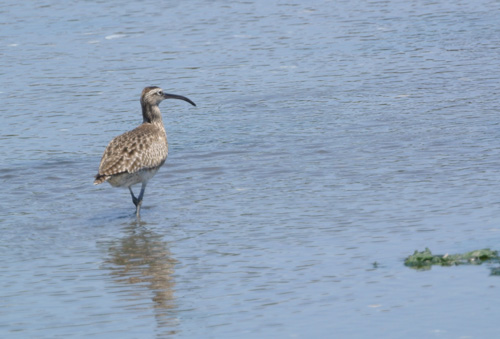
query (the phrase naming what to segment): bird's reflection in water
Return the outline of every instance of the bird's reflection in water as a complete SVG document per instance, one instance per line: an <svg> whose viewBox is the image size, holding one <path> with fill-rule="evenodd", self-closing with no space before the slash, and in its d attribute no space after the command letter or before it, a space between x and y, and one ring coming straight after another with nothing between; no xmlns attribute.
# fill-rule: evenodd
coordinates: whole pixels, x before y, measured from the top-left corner
<svg viewBox="0 0 500 339"><path fill-rule="evenodd" d="M148 299L152 300L159 331L163 334L177 334L178 319L175 311L174 282L172 278L176 261L172 258L167 244L160 235L148 229L147 224L139 221L135 221L125 226L126 236L109 243L109 256L106 260L106 265L117 284L134 286L133 290L127 289L127 294L137 301L138 297L143 301L146 293ZM144 304L140 308L144 309Z"/></svg>

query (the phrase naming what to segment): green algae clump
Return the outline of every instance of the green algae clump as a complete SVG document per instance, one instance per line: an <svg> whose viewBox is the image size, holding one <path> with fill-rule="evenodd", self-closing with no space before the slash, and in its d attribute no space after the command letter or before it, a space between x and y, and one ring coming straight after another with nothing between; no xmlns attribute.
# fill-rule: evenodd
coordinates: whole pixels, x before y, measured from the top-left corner
<svg viewBox="0 0 500 339"><path fill-rule="evenodd" d="M423 252L415 251L413 255L408 256L405 260L405 265L412 268L424 270L430 269L432 265L448 266L470 264L481 264L482 262L489 261L500 262L500 258L497 251L486 249L477 250L461 254L457 254L451 255L447 254L443 255L433 255L427 247Z"/></svg>

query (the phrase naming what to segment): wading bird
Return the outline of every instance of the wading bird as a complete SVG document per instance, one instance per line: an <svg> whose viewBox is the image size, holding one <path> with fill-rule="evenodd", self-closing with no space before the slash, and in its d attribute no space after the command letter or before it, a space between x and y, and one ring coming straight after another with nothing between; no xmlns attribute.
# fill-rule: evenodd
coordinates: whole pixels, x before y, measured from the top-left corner
<svg viewBox="0 0 500 339"><path fill-rule="evenodd" d="M136 207L136 217L140 218L140 210L145 190L148 182L165 162L168 154L168 144L159 104L166 99L181 99L195 106L194 102L183 96L165 93L160 87L152 86L143 89L140 101L142 107L143 123L134 129L112 139L104 151L94 183L96 185L107 181L114 187L128 187L131 194L133 203ZM134 195L131 186L140 183L142 184L138 198Z"/></svg>

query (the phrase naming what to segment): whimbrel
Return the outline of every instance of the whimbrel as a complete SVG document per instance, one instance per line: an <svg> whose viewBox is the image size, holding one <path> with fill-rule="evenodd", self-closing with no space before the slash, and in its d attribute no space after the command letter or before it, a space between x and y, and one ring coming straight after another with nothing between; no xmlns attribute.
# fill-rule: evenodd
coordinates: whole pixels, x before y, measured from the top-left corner
<svg viewBox="0 0 500 339"><path fill-rule="evenodd" d="M104 151L94 183L96 185L107 181L114 187L128 187L131 194L133 203L136 207L136 217L140 218L140 210L145 190L148 182L165 162L168 154L168 147L167 138L160 110L158 105L165 99L181 99L195 106L194 102L183 96L165 93L160 87L152 86L143 89L140 101L142 107L143 123L136 128L112 139ZM142 184L139 196L134 195L131 186L140 183Z"/></svg>

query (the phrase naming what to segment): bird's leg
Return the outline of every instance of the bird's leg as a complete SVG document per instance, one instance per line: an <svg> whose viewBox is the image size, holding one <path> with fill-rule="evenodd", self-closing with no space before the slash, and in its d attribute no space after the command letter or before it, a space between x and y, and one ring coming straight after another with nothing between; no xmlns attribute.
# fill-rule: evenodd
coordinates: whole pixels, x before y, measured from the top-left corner
<svg viewBox="0 0 500 339"><path fill-rule="evenodd" d="M140 219L140 210L142 203L142 199L140 202L139 200L137 204L136 205L136 215L137 219Z"/></svg>
<svg viewBox="0 0 500 339"><path fill-rule="evenodd" d="M146 188L147 182L145 181L146 182L142 182L141 190L138 198L139 201L142 201L144 193Z"/></svg>
<svg viewBox="0 0 500 339"><path fill-rule="evenodd" d="M139 196L136 200L137 200L136 209L136 214L137 218L140 218L140 210L142 203L144 193L146 188L147 183L145 180L142 184L141 190Z"/></svg>
<svg viewBox="0 0 500 339"><path fill-rule="evenodd" d="M131 186L128 187L132 197L132 200L135 206L137 207L137 205L139 201L140 200L136 198L131 188Z"/></svg>

